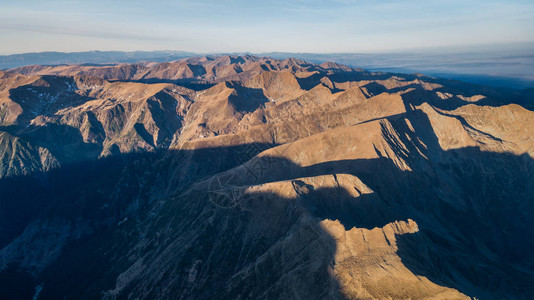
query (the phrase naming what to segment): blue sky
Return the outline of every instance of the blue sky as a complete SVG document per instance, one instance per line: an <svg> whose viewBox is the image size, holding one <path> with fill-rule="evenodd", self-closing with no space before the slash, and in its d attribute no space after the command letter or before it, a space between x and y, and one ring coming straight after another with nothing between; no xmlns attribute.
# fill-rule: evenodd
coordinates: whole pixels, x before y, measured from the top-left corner
<svg viewBox="0 0 534 300"><path fill-rule="evenodd" d="M181 50L199 52L267 52L274 51L327 53L332 52L361 52L390 51L431 47L447 47L524 42L534 42L534 1L456 0L439 1L433 0L344 0L324 1L314 0L262 1L248 0L170 1L54 0L50 1L22 0L12 1L0 0L0 54L46 51L121 50Z"/></svg>

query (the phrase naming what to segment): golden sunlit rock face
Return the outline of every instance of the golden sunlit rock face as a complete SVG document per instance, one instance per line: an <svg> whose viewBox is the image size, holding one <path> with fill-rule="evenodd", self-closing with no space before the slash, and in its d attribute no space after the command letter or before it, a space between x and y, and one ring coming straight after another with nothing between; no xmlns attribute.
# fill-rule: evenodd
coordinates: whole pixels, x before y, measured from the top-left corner
<svg viewBox="0 0 534 300"><path fill-rule="evenodd" d="M172 62L107 65L28 66L0 73L0 276L25 278L25 283L17 283L20 290L33 291L39 286L40 296L48 298L316 299L524 299L534 297L534 217L534 108L528 92L491 88L425 76L368 72L332 63L317 65L295 59L279 60L251 56L193 57Z"/></svg>

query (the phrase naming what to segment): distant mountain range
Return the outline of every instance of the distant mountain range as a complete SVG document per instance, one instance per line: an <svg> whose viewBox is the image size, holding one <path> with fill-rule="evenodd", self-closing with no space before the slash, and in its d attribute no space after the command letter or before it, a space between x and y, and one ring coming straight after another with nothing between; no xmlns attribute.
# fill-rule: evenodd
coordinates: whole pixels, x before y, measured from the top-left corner
<svg viewBox="0 0 534 300"><path fill-rule="evenodd" d="M478 85L424 75L375 72L331 62L318 64L295 58L278 59L250 55L196 56L172 61L109 64L31 65L0 72L0 299L534 299L534 100L532 90L517 90Z"/></svg>
<svg viewBox="0 0 534 300"><path fill-rule="evenodd" d="M62 52L48 52L30 53L7 55L0 56L0 69L7 69L29 65L49 65L72 64L94 64L117 63L128 63L142 61L152 61L157 62L170 61L198 55L192 52L176 51L136 51L132 52L114 51L89 51L85 52L72 52L68 53Z"/></svg>
<svg viewBox="0 0 534 300"><path fill-rule="evenodd" d="M338 53L326 54L278 52L262 53L257 55L281 59L292 57L315 63L330 61L354 67L377 71L404 73L422 73L433 76L467 81L473 83L495 86L508 87L517 89L534 88L534 46L530 44L522 44L515 47L505 47L466 49L458 49L446 51L438 51L434 50L391 53ZM90 51L73 53L53 52L29 53L0 56L0 71L30 65L90 64L106 64L129 63L144 61L151 62L165 62L190 57L206 55L191 52L177 51L138 51L132 52L110 51ZM248 54L254 53L228 53L233 55ZM213 52L212 56L222 55Z"/></svg>

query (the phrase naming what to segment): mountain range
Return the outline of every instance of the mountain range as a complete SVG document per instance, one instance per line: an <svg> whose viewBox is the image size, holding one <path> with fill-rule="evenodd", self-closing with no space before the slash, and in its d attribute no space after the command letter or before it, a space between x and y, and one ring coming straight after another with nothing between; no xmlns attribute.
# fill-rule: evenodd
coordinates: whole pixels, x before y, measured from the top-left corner
<svg viewBox="0 0 534 300"><path fill-rule="evenodd" d="M259 53L209 53L211 57L230 55L234 56L247 55L265 56L279 59L296 58L319 64L328 61L369 70L402 73L422 73L436 77L454 79L478 84L519 89L534 88L534 78L531 70L534 69L533 43L517 43L515 44L482 46L474 47L462 47L435 49L431 48L379 53L299 53L281 52ZM182 51L168 51L136 51L132 52L112 51L60 52L46 52L0 55L0 70L4 70L31 65L92 64L109 64L147 62L166 62L196 56L204 56L208 55Z"/></svg>
<svg viewBox="0 0 534 300"><path fill-rule="evenodd" d="M166 62L150 61L97 64L29 65L0 72L0 298L13 299L152 299L474 299L529 299L534 297L534 135L534 102L532 89L520 90L479 85L418 74L375 72L330 62L318 64L295 58L279 59L249 55L186 57Z"/></svg>

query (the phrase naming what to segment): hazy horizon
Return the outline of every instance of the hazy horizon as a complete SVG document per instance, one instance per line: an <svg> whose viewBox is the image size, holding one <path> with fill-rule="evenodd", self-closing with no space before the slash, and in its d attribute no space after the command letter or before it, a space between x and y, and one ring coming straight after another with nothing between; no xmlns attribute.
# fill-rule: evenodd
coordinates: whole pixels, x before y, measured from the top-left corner
<svg viewBox="0 0 534 300"><path fill-rule="evenodd" d="M511 50L528 51L534 49L534 41L526 41L522 42L512 42L477 44L467 45L437 46L430 46L412 47L393 49L374 50L362 51L327 51L323 52L319 51L285 51L281 50L267 51L194 51L176 48L177 49L166 48L150 50L136 49L121 50L117 49L108 49L110 50L96 48L84 50L63 51L61 50L42 50L22 52L0 53L0 56L4 56L39 53L49 53L53 52L60 53L102 52L128 52L132 53L137 52L179 52L203 55L224 55L228 54L232 55L250 54L259 55L273 53L319 54L321 55L326 54L394 54L398 53L401 54L422 52L429 53L448 53L471 52L479 52L477 51L490 52Z"/></svg>
<svg viewBox="0 0 534 300"><path fill-rule="evenodd" d="M4 55L0 55L0 70L6 70L27 65L45 65L98 63L132 63L143 61L163 62L196 56L214 56L230 54L235 55L248 54L278 58L294 57L314 63L319 63L330 61L368 70L401 73L421 73L432 76L462 80L468 82L486 85L509 87L518 89L529 88L534 88L534 50L534 44L529 43L492 46L438 48L391 52L345 53L309 53L287 52L270 52L256 53L250 52L206 53L188 52L176 50L142 51L123 52L119 51L55 52L45 52Z"/></svg>

